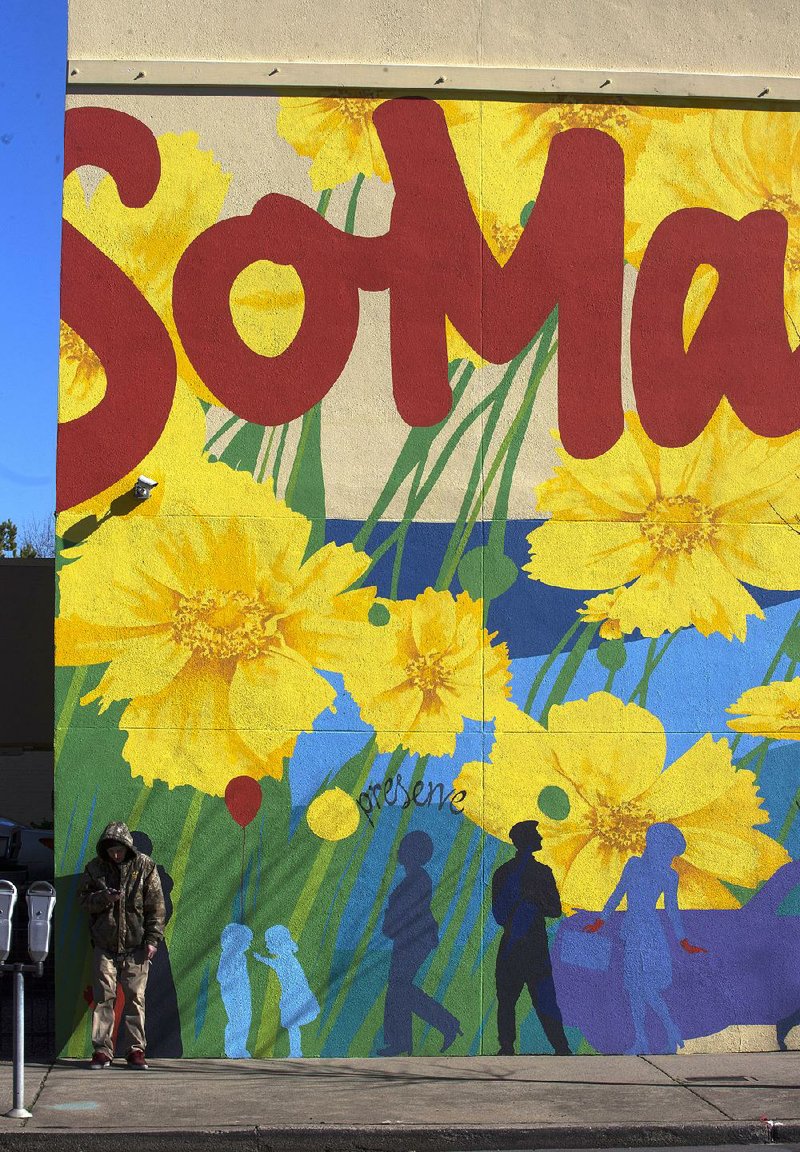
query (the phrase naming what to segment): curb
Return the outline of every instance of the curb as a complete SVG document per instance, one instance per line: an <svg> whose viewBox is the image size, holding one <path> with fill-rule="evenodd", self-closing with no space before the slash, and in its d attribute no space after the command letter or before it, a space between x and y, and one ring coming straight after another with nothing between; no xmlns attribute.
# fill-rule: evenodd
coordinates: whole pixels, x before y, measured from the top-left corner
<svg viewBox="0 0 800 1152"><path fill-rule="evenodd" d="M800 1123L763 1121L721 1121L717 1123L664 1124L552 1125L483 1128L474 1126L414 1127L396 1124L336 1127L328 1126L277 1128L264 1127L211 1130L156 1131L33 1129L23 1124L16 1129L0 1128L0 1152L107 1152L109 1145L135 1147L137 1152L190 1152L228 1148L251 1152L501 1152L528 1152L533 1149L654 1148L719 1145L762 1145L800 1142Z"/></svg>

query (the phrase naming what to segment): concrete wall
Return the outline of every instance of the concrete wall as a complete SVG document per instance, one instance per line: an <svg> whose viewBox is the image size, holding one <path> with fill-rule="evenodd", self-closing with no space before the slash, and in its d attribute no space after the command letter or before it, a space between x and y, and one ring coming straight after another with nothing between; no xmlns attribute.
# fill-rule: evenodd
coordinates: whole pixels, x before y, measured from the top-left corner
<svg viewBox="0 0 800 1152"><path fill-rule="evenodd" d="M123 92L68 97L60 391L57 855L68 875L81 871L105 822L125 818L163 866L172 906L151 1021L152 1054L214 1056L530 1051L642 1052L778 1046L790 1038L800 1000L796 890L800 620L800 427L795 398L800 227L800 111L476 98L392 100L390 94ZM748 32L747 12L671 10L662 28L599 9L517 14L510 8L426 12L326 12L331 32L294 15L292 39L241 5L181 22L153 8L119 13L73 4L72 56L236 59L269 53L299 59L434 61L446 45L448 62L791 73L786 8ZM73 945L60 973L60 1042L68 1055L85 1053L89 1038L81 913L68 907L58 928ZM145 501L132 492L139 474L158 482Z"/></svg>

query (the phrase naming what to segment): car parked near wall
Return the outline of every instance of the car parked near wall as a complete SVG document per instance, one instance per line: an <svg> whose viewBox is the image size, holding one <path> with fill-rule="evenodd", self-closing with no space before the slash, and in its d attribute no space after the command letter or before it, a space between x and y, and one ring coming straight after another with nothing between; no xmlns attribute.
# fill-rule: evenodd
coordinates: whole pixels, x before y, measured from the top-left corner
<svg viewBox="0 0 800 1152"><path fill-rule="evenodd" d="M13 872L19 881L28 882L36 880L52 880L54 872L54 848L53 831L49 829L34 829L7 819L0 817L0 875L9 875Z"/></svg>

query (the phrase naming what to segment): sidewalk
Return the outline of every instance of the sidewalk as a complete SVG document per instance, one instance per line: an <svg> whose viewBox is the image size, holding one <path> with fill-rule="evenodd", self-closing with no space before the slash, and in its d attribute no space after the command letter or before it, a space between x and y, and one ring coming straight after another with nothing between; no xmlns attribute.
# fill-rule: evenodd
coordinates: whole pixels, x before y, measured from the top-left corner
<svg viewBox="0 0 800 1152"><path fill-rule="evenodd" d="M356 1152L440 1152L451 1150L561 1148L800 1142L800 1054L780 1054L643 1057L519 1057L253 1061L156 1061L149 1072L133 1072L123 1064L103 1072L89 1072L84 1064L66 1060L27 1068L26 1097L34 1118L23 1122L0 1117L0 1151L98 1152L109 1147L135 1147L137 1152L228 1147L256 1152ZM11 1105L11 1068L0 1065L0 1109Z"/></svg>

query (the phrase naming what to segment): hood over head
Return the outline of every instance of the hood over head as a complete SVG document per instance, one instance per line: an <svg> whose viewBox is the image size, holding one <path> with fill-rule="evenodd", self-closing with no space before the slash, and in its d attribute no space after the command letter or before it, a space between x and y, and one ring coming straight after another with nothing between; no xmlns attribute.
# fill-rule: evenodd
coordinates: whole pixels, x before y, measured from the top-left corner
<svg viewBox="0 0 800 1152"><path fill-rule="evenodd" d="M113 821L107 825L97 843L97 852L99 857L106 858L106 848L113 843L124 845L128 849L127 856L128 860L135 853L135 849L132 835L126 824L120 821Z"/></svg>

